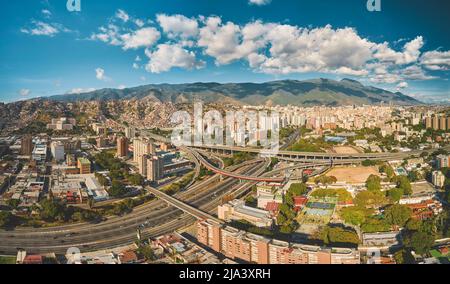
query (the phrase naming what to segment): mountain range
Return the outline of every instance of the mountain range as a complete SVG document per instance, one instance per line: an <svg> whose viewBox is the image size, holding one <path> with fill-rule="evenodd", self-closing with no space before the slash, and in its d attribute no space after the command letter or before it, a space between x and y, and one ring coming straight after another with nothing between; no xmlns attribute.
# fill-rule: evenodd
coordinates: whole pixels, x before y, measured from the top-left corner
<svg viewBox="0 0 450 284"><path fill-rule="evenodd" d="M228 83L224 84L216 83L163 84L155 84L123 89L102 89L80 94L66 94L49 97L44 100L65 102L86 101L99 101L141 99L145 98L165 103L189 103L200 100L206 103L214 103L218 102L239 104L262 105L286 105L305 106L324 105L331 106L391 103L395 105L418 105L422 102L399 92L393 92L370 86L365 86L357 81L349 79L343 79L339 81L328 79L315 79L302 81L294 80L284 80L261 83Z"/></svg>

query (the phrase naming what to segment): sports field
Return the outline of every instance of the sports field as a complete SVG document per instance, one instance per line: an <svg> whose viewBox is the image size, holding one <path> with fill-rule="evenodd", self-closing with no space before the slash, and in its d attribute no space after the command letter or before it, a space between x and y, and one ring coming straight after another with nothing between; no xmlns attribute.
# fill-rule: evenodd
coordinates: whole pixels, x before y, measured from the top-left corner
<svg viewBox="0 0 450 284"><path fill-rule="evenodd" d="M358 149L354 147L348 146L334 146L331 150L331 152L339 154L357 154L362 152L360 151L358 151Z"/></svg>
<svg viewBox="0 0 450 284"><path fill-rule="evenodd" d="M375 175L380 176L379 172L377 167L364 167L361 166L357 167L335 167L328 171L327 176L335 176L338 182L355 183L364 183L370 175Z"/></svg>

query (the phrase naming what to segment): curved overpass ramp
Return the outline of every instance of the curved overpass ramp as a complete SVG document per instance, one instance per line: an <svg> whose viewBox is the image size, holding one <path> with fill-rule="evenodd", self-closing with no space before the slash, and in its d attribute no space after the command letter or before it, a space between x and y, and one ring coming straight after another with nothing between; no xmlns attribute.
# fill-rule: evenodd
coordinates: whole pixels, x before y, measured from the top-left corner
<svg viewBox="0 0 450 284"><path fill-rule="evenodd" d="M191 150L191 152L200 162L200 163L208 169L216 173L227 177L231 177L237 179L250 181L265 182L282 183L285 179L281 177L268 177L256 176L244 175L231 172L221 169L218 168L212 165L200 154L194 150Z"/></svg>

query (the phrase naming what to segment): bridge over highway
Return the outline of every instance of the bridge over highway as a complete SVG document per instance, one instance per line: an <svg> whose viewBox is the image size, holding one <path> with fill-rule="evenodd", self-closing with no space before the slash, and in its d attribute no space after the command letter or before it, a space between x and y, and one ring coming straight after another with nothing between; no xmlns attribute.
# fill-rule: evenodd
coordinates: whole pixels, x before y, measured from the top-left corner
<svg viewBox="0 0 450 284"><path fill-rule="evenodd" d="M148 187L147 186L147 191L151 193L158 198L179 209L193 216L199 220L203 220L210 219L214 220L217 222L222 222L222 221L200 210L181 201L169 195L168 195L161 191L154 188Z"/></svg>
<svg viewBox="0 0 450 284"><path fill-rule="evenodd" d="M347 154L330 153L310 152L301 152L280 150L274 155L279 159L285 159L295 161L295 160L310 161L331 160L335 161L348 160L362 161L367 159L372 160L391 160L402 159L409 156L422 153L422 151L403 152L395 153L369 153ZM233 154L239 152L245 152L258 154L263 153L268 150L246 147L217 146L210 145L195 145L190 148L208 150L214 153L227 154Z"/></svg>
<svg viewBox="0 0 450 284"><path fill-rule="evenodd" d="M194 150L190 150L193 154L200 162L200 163L208 169L216 173L221 175L238 179L243 180L251 181L266 182L281 183L285 180L284 179L283 177L265 177L246 175L239 174L220 169L212 165L200 154Z"/></svg>

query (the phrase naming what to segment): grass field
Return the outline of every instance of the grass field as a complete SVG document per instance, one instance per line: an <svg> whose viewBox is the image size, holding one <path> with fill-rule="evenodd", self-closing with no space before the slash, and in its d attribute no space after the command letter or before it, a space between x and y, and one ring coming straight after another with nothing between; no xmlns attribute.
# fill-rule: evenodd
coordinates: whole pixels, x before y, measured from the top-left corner
<svg viewBox="0 0 450 284"><path fill-rule="evenodd" d="M442 263L446 264L450 264L450 254L448 254L445 256L441 254L438 250L431 250L430 253L433 257L438 258Z"/></svg>
<svg viewBox="0 0 450 284"><path fill-rule="evenodd" d="M0 256L0 264L15 264L16 262L16 257L4 256Z"/></svg>
<svg viewBox="0 0 450 284"><path fill-rule="evenodd" d="M371 174L375 175L380 176L379 172L377 167L334 167L325 175L330 176L335 176L338 182L357 183L364 183Z"/></svg>

